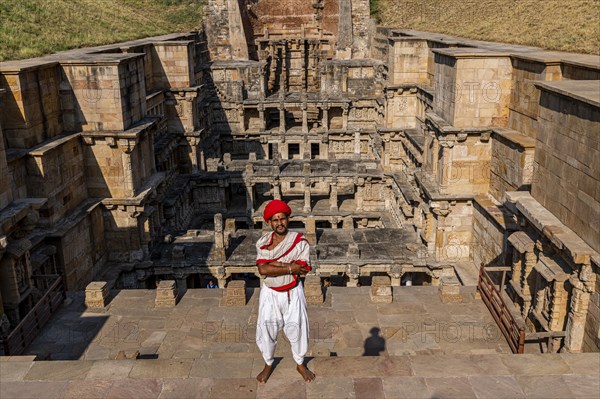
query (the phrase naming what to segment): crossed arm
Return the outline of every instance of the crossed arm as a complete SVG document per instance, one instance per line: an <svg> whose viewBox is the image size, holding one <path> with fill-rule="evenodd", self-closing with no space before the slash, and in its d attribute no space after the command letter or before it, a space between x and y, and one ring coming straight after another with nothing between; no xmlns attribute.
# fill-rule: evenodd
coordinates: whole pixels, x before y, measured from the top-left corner
<svg viewBox="0 0 600 399"><path fill-rule="evenodd" d="M294 275L299 275L301 276L307 274L308 272L301 264L294 262L290 263L286 263L278 261L267 263L258 265L258 270L260 274L269 277L273 277L291 274Z"/></svg>

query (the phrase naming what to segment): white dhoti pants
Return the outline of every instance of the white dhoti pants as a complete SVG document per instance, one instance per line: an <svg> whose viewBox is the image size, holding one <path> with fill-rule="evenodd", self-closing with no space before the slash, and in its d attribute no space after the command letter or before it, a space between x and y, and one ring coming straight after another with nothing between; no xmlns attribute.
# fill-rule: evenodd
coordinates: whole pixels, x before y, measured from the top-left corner
<svg viewBox="0 0 600 399"><path fill-rule="evenodd" d="M309 330L305 296L301 282L296 287L287 292L278 292L265 286L261 287L256 335L256 342L267 365L273 365L274 355L277 343L277 335L282 328L290 343L294 361L299 365L303 364L304 358L308 348Z"/></svg>

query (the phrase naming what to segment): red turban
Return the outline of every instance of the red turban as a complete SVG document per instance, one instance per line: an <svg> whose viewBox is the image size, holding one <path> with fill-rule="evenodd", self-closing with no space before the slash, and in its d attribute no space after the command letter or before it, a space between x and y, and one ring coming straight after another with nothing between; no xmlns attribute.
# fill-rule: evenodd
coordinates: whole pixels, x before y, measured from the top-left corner
<svg viewBox="0 0 600 399"><path fill-rule="evenodd" d="M284 202L280 200L271 200L267 205L264 210L264 220L268 222L272 216L278 213L284 213L290 216L292 212L290 207Z"/></svg>

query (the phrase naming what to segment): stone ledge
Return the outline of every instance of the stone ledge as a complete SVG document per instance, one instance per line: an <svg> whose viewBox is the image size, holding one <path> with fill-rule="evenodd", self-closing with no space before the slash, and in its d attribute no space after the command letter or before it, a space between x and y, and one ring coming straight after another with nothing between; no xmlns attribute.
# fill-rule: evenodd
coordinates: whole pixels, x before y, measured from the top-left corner
<svg viewBox="0 0 600 399"><path fill-rule="evenodd" d="M508 141L519 148L524 149L534 149L536 145L536 141L535 139L525 135L518 131L512 129L506 128L492 128L492 134Z"/></svg>
<svg viewBox="0 0 600 399"><path fill-rule="evenodd" d="M537 81L533 83L538 89L543 90L591 105L593 107L600 108L600 91L597 87L598 81L580 80L565 80L567 81L545 82L541 82Z"/></svg>
<svg viewBox="0 0 600 399"><path fill-rule="evenodd" d="M599 256L596 252L575 233L561 222L558 218L545 208L528 192L506 192L504 197L505 203L509 209L516 213L521 213L539 232L545 236L559 249L564 249L568 252L572 259L573 263L578 264L588 263L592 257Z"/></svg>

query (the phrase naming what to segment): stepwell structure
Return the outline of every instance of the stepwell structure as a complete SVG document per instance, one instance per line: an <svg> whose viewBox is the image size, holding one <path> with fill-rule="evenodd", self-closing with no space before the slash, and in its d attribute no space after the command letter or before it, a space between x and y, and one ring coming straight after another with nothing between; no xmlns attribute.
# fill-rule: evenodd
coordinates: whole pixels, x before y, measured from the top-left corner
<svg viewBox="0 0 600 399"><path fill-rule="evenodd" d="M47 315L60 304L63 290L80 290L93 280L106 280L109 288L155 288L158 280L176 280L179 291L200 286L210 276L222 287L237 274L254 275L254 243L263 230L262 207L273 197L289 201L294 211L290 227L304 230L312 244L317 276L344 276L347 286L356 286L360 276L388 275L397 287L408 272L415 282L434 285L456 278L457 265L471 264L480 269L479 290L517 353L526 339L545 339L549 350L598 351L600 346L600 183L600 61L598 56L552 52L536 48L468 40L441 35L379 27L371 23L368 0L209 0L203 30L73 51L0 65L1 108L0 157L0 320L5 352L14 352L39 325L28 320L28 314Z"/></svg>

